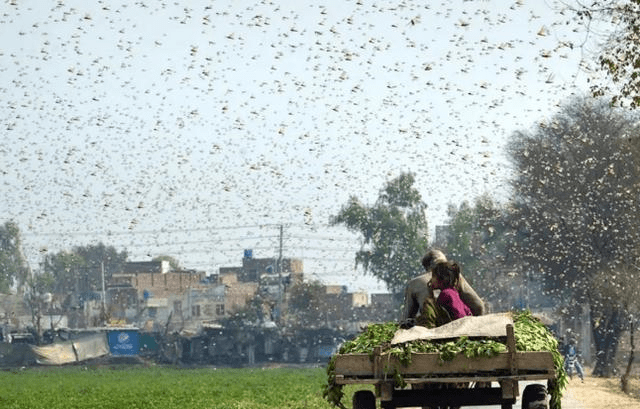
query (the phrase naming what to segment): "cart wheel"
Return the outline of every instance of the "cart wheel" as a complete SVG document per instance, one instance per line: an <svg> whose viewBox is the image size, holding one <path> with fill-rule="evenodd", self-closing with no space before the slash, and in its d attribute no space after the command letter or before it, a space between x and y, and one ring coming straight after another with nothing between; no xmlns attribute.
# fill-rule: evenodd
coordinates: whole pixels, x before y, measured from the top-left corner
<svg viewBox="0 0 640 409"><path fill-rule="evenodd" d="M366 390L362 390L354 393L353 398L353 409L376 409L376 399L374 393L371 391Z"/></svg>
<svg viewBox="0 0 640 409"><path fill-rule="evenodd" d="M522 397L522 409L548 409L549 407L546 386L539 384L532 384L526 386L523 392Z"/></svg>

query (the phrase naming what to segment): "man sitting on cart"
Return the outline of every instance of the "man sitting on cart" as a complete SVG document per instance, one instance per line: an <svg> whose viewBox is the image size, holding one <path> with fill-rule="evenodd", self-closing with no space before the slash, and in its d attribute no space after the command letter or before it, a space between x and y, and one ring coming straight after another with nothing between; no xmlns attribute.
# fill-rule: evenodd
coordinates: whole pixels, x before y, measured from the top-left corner
<svg viewBox="0 0 640 409"><path fill-rule="evenodd" d="M425 273L409 281L405 289L403 313L400 322L401 328L407 329L416 325L432 328L446 324L454 319L447 310L436 302L432 280L436 266L448 265L446 257L442 252L436 249L432 249L425 254L421 262L425 270ZM483 302L466 280L460 273L455 286L460 298L469 308L474 316L483 315L485 311ZM413 385L413 389L468 388L467 382L457 384L431 384ZM487 385L479 382L475 387L482 387Z"/></svg>
<svg viewBox="0 0 640 409"><path fill-rule="evenodd" d="M431 328L439 326L451 321L452 319L447 310L437 304L433 289L431 284L433 271L437 264L447 262L446 256L440 251L435 248L426 253L422 260L425 273L410 280L405 289L403 314L400 321L403 328L409 328L414 325L419 325ZM462 301L468 306L474 316L484 315L484 303L461 274L455 288L458 292Z"/></svg>

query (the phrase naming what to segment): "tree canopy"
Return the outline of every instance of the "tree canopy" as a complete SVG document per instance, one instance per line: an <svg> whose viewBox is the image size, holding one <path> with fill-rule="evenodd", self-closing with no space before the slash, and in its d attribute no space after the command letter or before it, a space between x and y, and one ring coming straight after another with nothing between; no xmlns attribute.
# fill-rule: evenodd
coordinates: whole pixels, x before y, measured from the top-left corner
<svg viewBox="0 0 640 409"><path fill-rule="evenodd" d="M182 266L179 260L172 256L166 255L158 255L160 256L153 257L151 260L155 262L168 261L170 266L172 270L177 271L182 270Z"/></svg>
<svg viewBox="0 0 640 409"><path fill-rule="evenodd" d="M22 252L20 231L18 225L14 222L8 221L0 226L0 293L8 293L12 285L17 282L23 284L27 278L28 268L26 260Z"/></svg>
<svg viewBox="0 0 640 409"><path fill-rule="evenodd" d="M325 318L321 313L322 309L321 301L325 292L324 286L317 280L306 282L301 282L296 284L291 287L288 306L289 307L287 320L306 327L320 326Z"/></svg>
<svg viewBox="0 0 640 409"><path fill-rule="evenodd" d="M354 195L330 221L332 225L344 224L349 230L362 234L362 246L355 256L356 265L362 265L366 273L370 274L384 282L392 293L399 293L410 278L420 273L422 269L420 262L428 243L428 225L425 213L427 206L422 200L420 193L414 186L415 178L412 173L404 173L387 183L380 192L377 201L371 206L364 205Z"/></svg>
<svg viewBox="0 0 640 409"><path fill-rule="evenodd" d="M614 105L625 105L625 99L631 108L637 108L640 104L640 0L604 1L597 0L578 5L577 14L590 25L596 19L607 21L616 29L610 34L597 58L600 65L612 81L613 85L601 83L591 86L594 96L612 95L611 100ZM614 90L614 85L618 87Z"/></svg>
<svg viewBox="0 0 640 409"><path fill-rule="evenodd" d="M507 278L506 268L511 264L506 260L508 247L507 242L513 236L508 221L508 212L493 200L490 195L484 194L477 198L472 205L465 201L457 207L453 204L449 204L448 215L448 230L445 248L447 257L456 261L462 266L462 272L465 278L485 301L489 301L496 310L508 309L512 307L503 295L509 290L504 287L511 283Z"/></svg>
<svg viewBox="0 0 640 409"><path fill-rule="evenodd" d="M512 251L535 272L539 271L546 290L564 304L589 302L592 318L598 320L593 333L598 348L615 348L617 337L622 328L620 318L629 311L622 301L629 286L624 284L637 279L637 269L640 252L639 158L629 146L636 143L638 131L635 117L603 102L589 99L576 99L565 105L551 121L530 132L515 132L508 150L516 172L513 182L513 222L518 233ZM636 289L635 300L640 295Z"/></svg>
<svg viewBox="0 0 640 409"><path fill-rule="evenodd" d="M111 274L119 272L126 261L128 256L126 251L119 252L112 246L107 246L100 243L96 245L80 246L75 247L70 251L62 251L58 253L47 255L41 265L42 273L51 275L55 278L54 287L50 291L63 293L76 291L80 292L95 291L102 288L102 268L104 267L105 280L109 278Z"/></svg>

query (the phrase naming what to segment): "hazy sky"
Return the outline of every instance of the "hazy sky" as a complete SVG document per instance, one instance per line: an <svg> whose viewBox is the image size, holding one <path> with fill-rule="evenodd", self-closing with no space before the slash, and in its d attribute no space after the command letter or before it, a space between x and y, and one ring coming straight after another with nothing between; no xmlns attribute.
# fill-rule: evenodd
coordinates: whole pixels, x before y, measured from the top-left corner
<svg viewBox="0 0 640 409"><path fill-rule="evenodd" d="M382 287L353 268L353 255L359 245L358 236L326 224L352 194L371 205L386 182L404 171L414 172L424 200L429 204L428 217L431 228L446 221L447 203L459 204L488 191L502 201L508 197L509 168L503 153L506 140L514 131L529 129L552 116L568 95L587 92L585 63L593 63L589 41L573 14L554 1L279 1L87 2L82 0L49 2L15 0L0 4L0 111L1 221L16 220L23 234L25 251L34 270L44 254L100 242L128 250L132 261L142 261L161 254L173 255L186 267L215 272L221 266L240 265L244 248L253 248L255 257L275 257L279 249L279 224L284 224L283 256L303 258L306 274L330 284L346 284L352 290L380 291Z"/></svg>

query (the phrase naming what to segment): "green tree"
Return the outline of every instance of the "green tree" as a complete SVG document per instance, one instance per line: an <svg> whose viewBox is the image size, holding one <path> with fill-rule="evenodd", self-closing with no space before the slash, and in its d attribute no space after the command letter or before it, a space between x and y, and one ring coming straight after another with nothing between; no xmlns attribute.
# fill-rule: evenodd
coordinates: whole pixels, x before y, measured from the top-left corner
<svg viewBox="0 0 640 409"><path fill-rule="evenodd" d="M28 275L28 267L27 262L22 252L20 231L18 225L12 221L8 221L0 226L0 293L8 293L13 284L17 282L20 285L24 284Z"/></svg>
<svg viewBox="0 0 640 409"><path fill-rule="evenodd" d="M592 86L592 91L594 96L612 95L611 102L616 105L624 105L624 101L628 99L630 108L637 108L640 104L640 43L637 38L640 33L640 0L605 1L595 0L584 4L579 4L576 10L579 17L587 23L588 30L590 35L594 34L590 28L594 21L607 22L613 30L605 42L600 53L597 58L600 66L612 81L611 85L607 82L602 82ZM618 89L612 89L615 85Z"/></svg>
<svg viewBox="0 0 640 409"><path fill-rule="evenodd" d="M356 197L352 196L349 201L330 222L333 225L343 224L350 230L362 234L362 247L356 254L355 261L356 265L362 265L365 272L383 281L392 293L399 294L409 279L422 271L420 262L428 243L428 226L425 213L427 206L422 200L419 191L414 187L415 179L413 173L403 173L399 176L388 182L381 191L375 204L371 207L361 204Z"/></svg>
<svg viewBox="0 0 640 409"><path fill-rule="evenodd" d="M239 328L255 326L257 324L264 318L264 306L263 299L258 293L252 297L247 299L245 305L238 307L237 305L233 310L225 312L225 317L219 320L220 324L225 328L239 329Z"/></svg>
<svg viewBox="0 0 640 409"><path fill-rule="evenodd" d="M323 308L322 303L323 296L326 288L318 281L313 281L296 283L291 287L288 299L288 309L285 320L293 326L298 326L307 327L318 326L322 322L324 317L321 313Z"/></svg>
<svg viewBox="0 0 640 409"><path fill-rule="evenodd" d="M52 295L49 290L54 287L55 280L51 274L47 273L35 274L30 275L26 281L26 290L24 296L24 300L31 313L32 323L36 333L36 343L39 344L42 342L42 336L45 329L42 325L42 319L47 309L51 307L51 301Z"/></svg>
<svg viewBox="0 0 640 409"><path fill-rule="evenodd" d="M121 271L128 257L126 251L119 252L112 246L108 246L101 244L75 247L70 251L62 251L58 253L47 255L41 265L42 271L55 277L55 284L51 291L62 293L96 291L102 289L102 275L104 270L104 279L108 280L112 274Z"/></svg>
<svg viewBox="0 0 640 409"><path fill-rule="evenodd" d="M490 195L484 194L476 199L472 207L466 200L457 208L451 204L448 210L448 232L444 248L448 258L456 260L461 266L463 274L481 297L492 305L494 309L503 310L513 307L504 296L509 290L508 286L513 282L512 269L507 256L508 242L512 236L508 220L508 213L504 208L494 202Z"/></svg>
<svg viewBox="0 0 640 409"><path fill-rule="evenodd" d="M609 375L625 319L632 311L621 301L628 298L623 292L633 286L636 300L640 297L637 286L628 284L637 282L637 269L640 245L639 160L628 146L630 142L629 136L638 134L637 121L630 113L611 108L609 104L588 99L577 99L569 102L549 123L530 132L516 132L512 137L508 151L516 172L513 182L513 219L517 234L513 250L517 256L534 271L540 271L544 286L560 305L568 306L588 303L591 309L592 329L598 355L594 374Z"/></svg>
<svg viewBox="0 0 640 409"><path fill-rule="evenodd" d="M79 279L80 273L84 268L84 260L78 255L69 251L61 251L54 254L47 254L44 259L41 265L41 269L44 273L54 277L55 279L49 291L59 293L67 293L79 291Z"/></svg>
<svg viewBox="0 0 640 409"><path fill-rule="evenodd" d="M171 256L167 255L158 255L160 256L153 257L152 260L153 262L168 261L172 270L177 271L182 270L182 267L180 262L175 258Z"/></svg>

